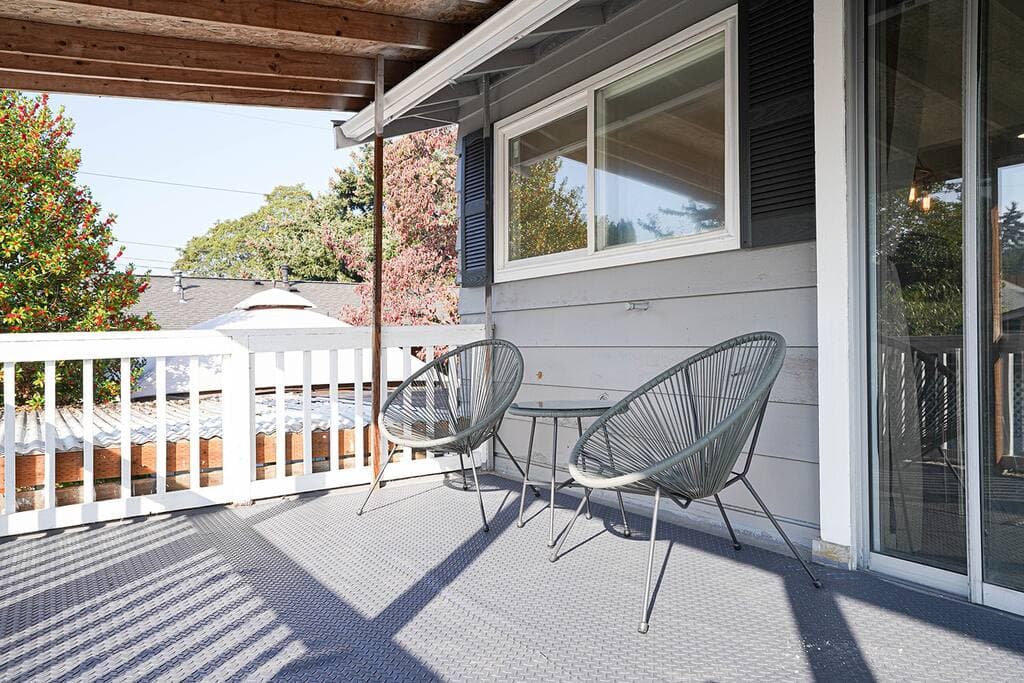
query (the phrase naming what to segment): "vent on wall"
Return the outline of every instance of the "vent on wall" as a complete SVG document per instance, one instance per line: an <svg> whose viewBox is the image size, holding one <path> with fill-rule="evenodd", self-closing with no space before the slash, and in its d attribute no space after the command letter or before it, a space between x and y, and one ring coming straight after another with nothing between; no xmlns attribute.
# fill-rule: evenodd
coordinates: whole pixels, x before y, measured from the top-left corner
<svg viewBox="0 0 1024 683"><path fill-rule="evenodd" d="M813 0L740 0L738 16L740 89L741 231L743 247L752 247L815 239L815 193L813 91Z"/></svg>
<svg viewBox="0 0 1024 683"><path fill-rule="evenodd" d="M491 150L490 137L484 137L483 131L477 131L468 135L461 140L460 170L461 205L460 209L461 281L463 287L474 287L486 285L491 275L491 238L492 228L490 195L491 191Z"/></svg>

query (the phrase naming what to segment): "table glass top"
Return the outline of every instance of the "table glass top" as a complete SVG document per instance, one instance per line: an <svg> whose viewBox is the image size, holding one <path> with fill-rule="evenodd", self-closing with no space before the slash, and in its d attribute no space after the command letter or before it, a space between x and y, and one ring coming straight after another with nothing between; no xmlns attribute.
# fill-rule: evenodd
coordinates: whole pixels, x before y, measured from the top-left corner
<svg viewBox="0 0 1024 683"><path fill-rule="evenodd" d="M511 404L510 411L514 414L562 414L568 416L573 416L577 415L586 416L600 415L614 404L606 400L543 400L541 401L522 401Z"/></svg>

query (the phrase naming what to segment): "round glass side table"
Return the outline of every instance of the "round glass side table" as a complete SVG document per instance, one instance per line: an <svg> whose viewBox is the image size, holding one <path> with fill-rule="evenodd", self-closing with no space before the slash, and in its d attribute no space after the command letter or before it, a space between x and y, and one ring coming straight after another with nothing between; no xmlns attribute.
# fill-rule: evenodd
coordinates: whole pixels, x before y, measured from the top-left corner
<svg viewBox="0 0 1024 683"><path fill-rule="evenodd" d="M575 481L571 478L559 483L556 478L556 468L558 437L558 421L563 418L576 419L579 436L583 434L582 419L599 417L611 407L610 402L597 400L547 400L543 401L528 401L512 403L508 411L510 415L531 418L531 427L521 494L517 527L522 528L527 485L550 485L549 522L549 534L548 547L555 547L555 494L557 490L573 485ZM534 438L538 419L552 419L552 445L549 481L531 480L529 475L532 462ZM621 495L617 492L619 506L626 536L630 535ZM586 499L586 516L591 519L589 489L583 488Z"/></svg>

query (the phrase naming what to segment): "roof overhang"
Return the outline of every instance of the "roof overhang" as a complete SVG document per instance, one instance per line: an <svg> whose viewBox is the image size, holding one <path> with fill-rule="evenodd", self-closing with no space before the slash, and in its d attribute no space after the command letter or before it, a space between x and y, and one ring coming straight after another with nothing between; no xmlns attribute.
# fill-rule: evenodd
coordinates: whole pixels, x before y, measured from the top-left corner
<svg viewBox="0 0 1024 683"><path fill-rule="evenodd" d="M482 65L515 52L508 50L521 39L552 24L563 12L577 4L580 0L515 0L506 6L385 93L383 104L384 125L392 124L447 88L472 88L458 81L477 69L481 75L488 72ZM374 104L370 103L352 117L335 128L336 146L343 147L363 142L374 133ZM414 112L413 116L421 119L425 116ZM522 57L513 54L509 59ZM443 125L443 121L434 125Z"/></svg>

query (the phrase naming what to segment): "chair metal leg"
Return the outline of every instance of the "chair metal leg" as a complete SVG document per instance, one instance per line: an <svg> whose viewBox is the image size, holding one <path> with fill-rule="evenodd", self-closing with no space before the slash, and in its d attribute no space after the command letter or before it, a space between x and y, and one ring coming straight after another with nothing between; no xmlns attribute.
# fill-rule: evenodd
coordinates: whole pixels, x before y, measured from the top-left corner
<svg viewBox="0 0 1024 683"><path fill-rule="evenodd" d="M717 493L714 497L732 540L734 549L738 551L742 549L741 545L738 541L733 528L722 503Z"/></svg>
<svg viewBox="0 0 1024 683"><path fill-rule="evenodd" d="M462 487L463 491L468 491L468 485L466 477L466 471L463 454L460 450L459 454L460 464L460 471L462 479Z"/></svg>
<svg viewBox="0 0 1024 683"><path fill-rule="evenodd" d="M378 486L380 482L388 464L390 464L391 459L397 449L397 445L389 454L382 466L377 476L374 480L362 504L357 512L357 516L361 516L364 510L365 506L369 500L372 493Z"/></svg>
<svg viewBox="0 0 1024 683"><path fill-rule="evenodd" d="M656 487L652 515L652 523L649 547L649 554L641 618L638 630L641 634L647 633L649 628L650 591L653 571L658 515L661 494L660 487Z"/></svg>
<svg viewBox="0 0 1024 683"><path fill-rule="evenodd" d="M531 428L528 446L522 490L520 499L519 512L517 523L517 528L523 528L524 524L523 519L527 484L532 461L533 448L536 424L536 418L532 418L531 423ZM538 497L540 492L534 489Z"/></svg>
<svg viewBox="0 0 1024 683"><path fill-rule="evenodd" d="M494 437L503 447L509 459L515 467L524 478L528 479L527 473L524 470L519 464L515 457L511 452L511 451L497 432L494 432ZM530 488L533 490L536 497L540 496L539 490L530 483Z"/></svg>
<svg viewBox="0 0 1024 683"><path fill-rule="evenodd" d="M586 502L586 498L584 495L581 499L576 509L574 514L561 534L558 545L553 551L549 559L552 563L556 561L565 542L570 533L575 522L581 513Z"/></svg>
<svg viewBox="0 0 1024 683"><path fill-rule="evenodd" d="M629 527L622 497L621 492L616 491L617 498L620 511L622 518L624 529L623 535L626 537L631 537L631 531Z"/></svg>
<svg viewBox="0 0 1024 683"><path fill-rule="evenodd" d="M478 496L478 500L483 523L483 532L489 532L489 527L487 520L478 479L477 471L474 458L470 452L467 457L469 457L475 486Z"/></svg>
<svg viewBox="0 0 1024 683"><path fill-rule="evenodd" d="M811 579L815 588L821 588L822 584L811 571L807 564L797 551L796 548L775 518L745 476L739 476L740 479L770 520L793 554L800 563L805 571Z"/></svg>

